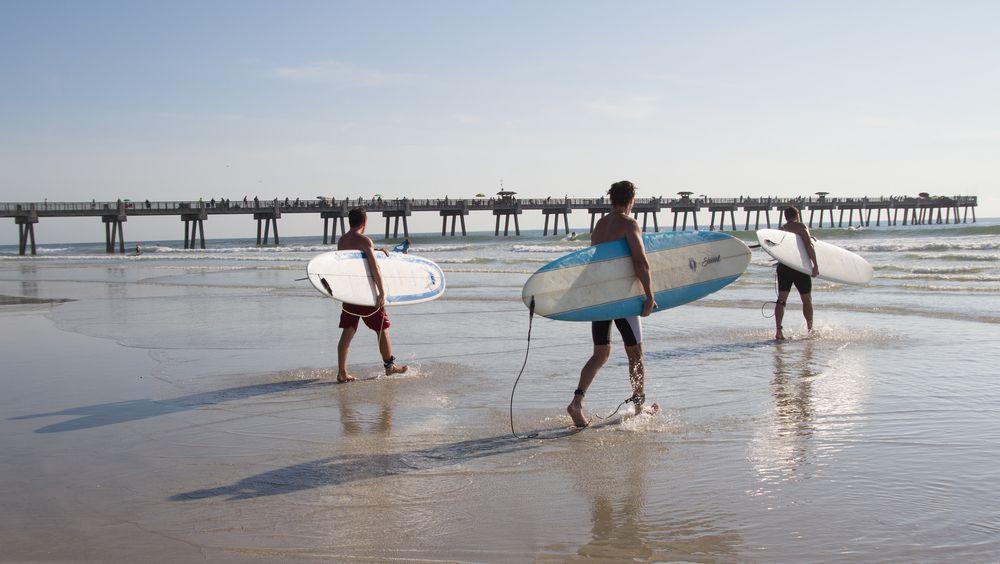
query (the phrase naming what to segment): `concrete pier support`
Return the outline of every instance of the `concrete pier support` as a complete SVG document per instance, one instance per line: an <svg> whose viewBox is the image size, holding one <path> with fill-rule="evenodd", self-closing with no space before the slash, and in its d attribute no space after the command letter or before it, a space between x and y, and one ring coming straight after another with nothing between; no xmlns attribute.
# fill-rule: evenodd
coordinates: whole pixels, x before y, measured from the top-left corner
<svg viewBox="0 0 1000 564"><path fill-rule="evenodd" d="M338 226L339 225L341 235L345 234L347 230L345 221L348 211L342 210L320 212L324 223L323 240L323 245L336 243ZM332 237L330 233L330 227L331 219L333 227ZM406 229L406 222L404 217L404 229Z"/></svg>
<svg viewBox="0 0 1000 564"><path fill-rule="evenodd" d="M106 245L106 253L111 254L115 252L116 243L119 248L119 252L125 254L125 244L123 230L123 225L127 218L124 213L119 213L112 215L106 215L102 216L102 221L105 225Z"/></svg>
<svg viewBox="0 0 1000 564"><path fill-rule="evenodd" d="M720 231L724 230L726 222L726 213L729 212L731 225L732 230L736 231L735 216L736 205L732 205L730 206L710 206L709 211L711 212L710 225L710 231L715 230L715 218L717 211L720 217L718 228Z"/></svg>
<svg viewBox="0 0 1000 564"><path fill-rule="evenodd" d="M408 205L401 208L382 211L382 214L385 219L385 239L390 239L390 220L392 220L392 239L398 238L400 222L402 218L404 237L409 238L408 222L408 218L412 213Z"/></svg>
<svg viewBox="0 0 1000 564"><path fill-rule="evenodd" d="M509 235L510 220L512 216L514 220L515 234L520 237L520 234L518 217L522 212L520 206L514 206L516 207L494 209L493 214L496 218L495 236L499 236L500 230L500 219L502 215L504 219L504 225L503 234L505 237Z"/></svg>
<svg viewBox="0 0 1000 564"><path fill-rule="evenodd" d="M642 232L646 232L649 227L649 219L652 218L652 227L654 232L659 232L658 214L662 209L662 204L660 198L654 198L647 202L637 203L632 207L637 220L638 214L642 214ZM610 206L608 210L610 213Z"/></svg>
<svg viewBox="0 0 1000 564"><path fill-rule="evenodd" d="M544 223L543 236L548 235L549 219L551 215L554 219L553 224L553 235L559 235L559 220L561 215L563 219L564 234L569 234L568 215L572 210L568 206L563 206L548 207L541 209L544 216Z"/></svg>
<svg viewBox="0 0 1000 564"><path fill-rule="evenodd" d="M769 213L773 206L767 203L746 204L743 209L747 212L744 230L749 230L750 216L751 212L755 212L754 223L754 230L760 230L761 211L765 212L765 218L768 228L771 228L770 213Z"/></svg>
<svg viewBox="0 0 1000 564"><path fill-rule="evenodd" d="M274 211L262 212L254 212L253 217L257 222L257 246L269 244L270 229L273 224L274 231L274 245L280 245L277 220L281 217L281 212L276 206ZM261 231L263 225L263 239Z"/></svg>
<svg viewBox="0 0 1000 564"><path fill-rule="evenodd" d="M203 209L195 213L187 214L182 214L181 218L184 224L184 249L195 249L200 234L200 248L205 250L206 246L204 231L204 222L207 218L207 212Z"/></svg>
<svg viewBox="0 0 1000 564"><path fill-rule="evenodd" d="M465 216L469 214L469 210L465 208L459 208L461 209L447 210L441 210L439 213L442 218L442 236L446 235L447 226L449 217L451 220L450 233L451 237L456 235L456 222L460 220L461 232L463 237L467 235Z"/></svg>
<svg viewBox="0 0 1000 564"><path fill-rule="evenodd" d="M690 214L692 218L693 224L695 230L699 229L697 217L697 213L700 209L700 207L692 203L683 205L670 207L670 209L674 214L672 231L677 231L677 226L678 214L682 214L682 231L686 230L688 218L688 214Z"/></svg>
<svg viewBox="0 0 1000 564"><path fill-rule="evenodd" d="M19 255L25 256L30 242L30 251L33 256L37 254L34 228L34 224L38 223L37 213L31 212L30 214L15 216L15 224L17 225L19 234Z"/></svg>
<svg viewBox="0 0 1000 564"><path fill-rule="evenodd" d="M611 205L603 205L601 206L588 208L587 211L590 215L590 226L589 233L593 232L596 220L602 218L611 211ZM654 224L655 222L655 215L654 217Z"/></svg>

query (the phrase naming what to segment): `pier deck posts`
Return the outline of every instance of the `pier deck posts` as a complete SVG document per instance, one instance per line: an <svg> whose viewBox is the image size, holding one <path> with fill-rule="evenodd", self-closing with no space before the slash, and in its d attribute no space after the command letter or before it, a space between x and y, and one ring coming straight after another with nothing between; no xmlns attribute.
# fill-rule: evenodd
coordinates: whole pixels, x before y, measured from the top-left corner
<svg viewBox="0 0 1000 564"><path fill-rule="evenodd" d="M542 211L544 218L543 236L548 235L549 216L553 216L553 235L557 236L559 233L559 221L561 215L563 220L563 226L565 234L569 233L568 215L571 211L569 205L562 204L557 206L543 207Z"/></svg>
<svg viewBox="0 0 1000 564"><path fill-rule="evenodd" d="M518 215L522 214L522 210L519 204L516 204L510 207L494 208L492 212L496 218L495 236L499 236L500 232L500 220L502 215L504 218L504 229L503 234L506 238L509 234L510 219L513 215L515 227L515 235L520 236Z"/></svg>
<svg viewBox="0 0 1000 564"><path fill-rule="evenodd" d="M410 201L406 202L397 206L392 209L386 209L381 212L385 220L385 239L389 239L390 231L390 218L393 218L392 238L397 240L399 232L400 219L402 219L404 237L409 237L408 224L408 218L412 213Z"/></svg>
<svg viewBox="0 0 1000 564"><path fill-rule="evenodd" d="M450 232L451 236L455 236L456 232L456 224L460 221L462 237L467 236L466 224L464 217L469 214L469 210L466 207L456 208L457 209L440 210L439 213L442 218L442 236L446 235L448 220L450 217L451 223Z"/></svg>
<svg viewBox="0 0 1000 564"><path fill-rule="evenodd" d="M29 242L30 240L30 251L33 256L37 254L34 230L34 224L38 223L38 219L36 211L26 215L20 215L15 217L15 224L17 225L19 234L19 255L26 256Z"/></svg>
<svg viewBox="0 0 1000 564"><path fill-rule="evenodd" d="M116 242L121 254L125 254L125 244L123 232L123 223L128 220L124 213L120 213L112 215L102 215L102 221L105 225L106 241L106 253L113 254L115 252Z"/></svg>
<svg viewBox="0 0 1000 564"><path fill-rule="evenodd" d="M274 245L280 245L277 220L281 217L281 212L276 205L274 211L262 212L254 212L253 217L257 222L257 245L268 245L270 236L270 229L273 224L274 231ZM261 236L261 231L263 221L263 239Z"/></svg>
<svg viewBox="0 0 1000 564"><path fill-rule="evenodd" d="M206 210L202 209L194 213L182 214L181 218L184 224L184 237L185 249L195 249L200 234L200 248L205 250L206 246L204 235L204 222L207 218L207 214Z"/></svg>
<svg viewBox="0 0 1000 564"><path fill-rule="evenodd" d="M587 211L590 215L590 228L589 232L592 233L597 219L603 218L608 213L610 213L611 208L610 204L587 207ZM654 216L654 225L655 223L655 214Z"/></svg>
<svg viewBox="0 0 1000 564"><path fill-rule="evenodd" d="M346 232L345 218L348 211L342 207L341 209L330 211L324 211L320 214L324 224L324 229L323 244L332 244L336 243L339 222L340 233L342 237ZM332 219L332 234L330 231L330 225ZM404 217L404 230L406 230L406 223Z"/></svg>

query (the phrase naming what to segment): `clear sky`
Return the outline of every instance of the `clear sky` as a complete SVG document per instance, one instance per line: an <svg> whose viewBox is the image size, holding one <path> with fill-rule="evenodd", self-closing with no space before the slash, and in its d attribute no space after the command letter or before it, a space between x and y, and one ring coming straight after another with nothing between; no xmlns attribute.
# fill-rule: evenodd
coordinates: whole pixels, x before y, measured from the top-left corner
<svg viewBox="0 0 1000 564"><path fill-rule="evenodd" d="M640 195L669 195L683 189L715 196L808 194L822 189L837 195L942 194L973 193L983 198L979 216L1000 216L1000 2L485 2L98 2L0 1L0 200L167 199L344 196L460 197L495 192L499 181L526 196L598 195L613 181L629 177L640 186ZM38 233L46 241L95 240L104 232L72 222L43 220ZM180 223L135 219L127 226L144 238L178 237ZM317 234L318 218L282 219L285 234ZM208 224L209 236L252 235L248 226ZM0 230L0 243L16 241L13 221ZM416 223L432 230L439 220L429 215Z"/></svg>

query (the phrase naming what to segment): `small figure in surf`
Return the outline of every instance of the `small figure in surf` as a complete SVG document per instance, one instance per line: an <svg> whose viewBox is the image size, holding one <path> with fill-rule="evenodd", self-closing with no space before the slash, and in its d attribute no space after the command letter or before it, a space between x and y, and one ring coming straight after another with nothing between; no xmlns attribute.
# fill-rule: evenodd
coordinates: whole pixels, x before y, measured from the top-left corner
<svg viewBox="0 0 1000 564"><path fill-rule="evenodd" d="M375 248L371 239L364 235L368 217L364 209L356 208L349 211L348 218L350 229L338 242L338 250L359 250L365 255L378 292L377 301L375 307L344 304L339 324L343 330L338 345L338 370L337 381L342 383L356 380L347 372L347 356L351 342L361 320L372 330L377 332L379 337L379 347L386 375L405 373L408 367L397 365L393 356L388 330L391 325L384 308L386 295L380 268L375 258L375 252L389 253L383 248Z"/></svg>
<svg viewBox="0 0 1000 564"><path fill-rule="evenodd" d="M142 252L141 248L139 244L136 244L135 251L135 255L137 256L142 254Z"/></svg>
<svg viewBox="0 0 1000 564"><path fill-rule="evenodd" d="M592 322L593 354L582 369L578 385L572 401L566 409L577 428L589 425L583 410L584 395L597 374L610 357L611 326L613 322L622 337L629 362L629 375L633 394L629 401L635 404L635 413L656 413L659 409L657 403L644 407L644 371L640 315L626 318ZM649 265L643 246L641 230L637 222L630 215L635 195L635 186L631 181L623 180L612 185L608 193L612 204L612 212L598 221L591 237L592 245L621 239L625 239L630 249L634 271L645 293L645 300L641 317L645 317L658 307L653 294Z"/></svg>
<svg viewBox="0 0 1000 564"><path fill-rule="evenodd" d="M406 238L402 243L398 244L393 248L393 252L397 252L405 254L408 254L408 251L411 245L411 242L409 238Z"/></svg>
<svg viewBox="0 0 1000 564"><path fill-rule="evenodd" d="M819 269L812 238L807 226L800 221L800 214L797 208L789 207L784 210L786 222L779 230L794 233L804 241L808 255L812 263L812 272L811 276L795 270L781 263L777 267L777 275L778 295L775 308L776 340L784 340L782 323L788 296L793 285L797 290L802 302L803 314L807 323L808 330L811 332L813 328L813 310L811 298L812 278L819 275Z"/></svg>

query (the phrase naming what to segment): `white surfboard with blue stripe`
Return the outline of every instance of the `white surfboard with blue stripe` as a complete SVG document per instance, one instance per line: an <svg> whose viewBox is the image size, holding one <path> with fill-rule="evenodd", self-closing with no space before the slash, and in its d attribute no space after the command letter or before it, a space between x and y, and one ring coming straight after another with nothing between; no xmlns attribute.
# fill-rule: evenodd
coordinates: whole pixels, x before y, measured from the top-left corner
<svg viewBox="0 0 1000 564"><path fill-rule="evenodd" d="M313 258L307 265L307 276L315 288L324 295L349 304L365 306L375 306L377 290L366 259L361 251L346 250L323 253ZM445 289L444 273L436 263L421 257L399 253L391 253L387 256L378 250L375 254L387 296L386 305L408 305L431 301L441 296Z"/></svg>
<svg viewBox="0 0 1000 564"><path fill-rule="evenodd" d="M641 314L645 295L635 274L627 242L622 239L582 249L564 256L544 266L531 276L524 286L521 296L526 306L535 299L535 313L552 319L570 321L597 321L614 319ZM669 232L643 235L643 242L650 266L654 295L660 311L697 300L722 288L736 280L748 267L751 254L749 248L740 240L724 233L695 231L691 232Z"/></svg>

